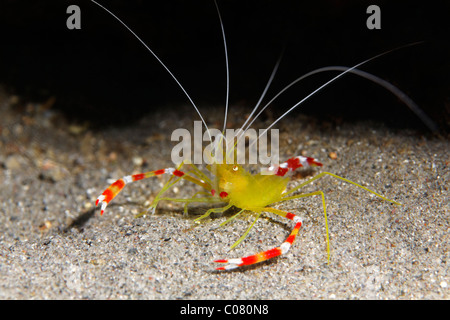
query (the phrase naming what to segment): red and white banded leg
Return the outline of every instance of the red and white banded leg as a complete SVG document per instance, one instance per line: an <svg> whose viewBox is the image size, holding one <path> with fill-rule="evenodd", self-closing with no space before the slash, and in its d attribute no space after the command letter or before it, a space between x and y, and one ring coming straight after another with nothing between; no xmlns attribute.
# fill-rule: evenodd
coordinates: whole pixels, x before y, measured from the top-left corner
<svg viewBox="0 0 450 320"><path fill-rule="evenodd" d="M202 186L207 189L211 189L210 188L209 184L201 180L192 177L174 168L167 168L158 170L126 176L118 180L113 183L97 198L96 202L96 206L101 202L101 214L102 216L109 202L116 197L119 192L124 188L126 184L136 181L167 173L173 175L177 177L181 177L185 179L193 182Z"/></svg>
<svg viewBox="0 0 450 320"><path fill-rule="evenodd" d="M265 170L269 174L274 174L280 176L284 176L286 173L294 171L298 168L303 167L318 166L322 166L322 163L318 162L316 159L309 157L299 156L288 159L287 161L276 166L271 166Z"/></svg>
<svg viewBox="0 0 450 320"><path fill-rule="evenodd" d="M216 268L216 270L231 270L239 267L244 266L255 264L263 261L277 257L288 252L296 237L302 225L302 219L294 214L288 212L285 217L295 222L295 226L288 238L278 247L273 248L250 256L234 259L223 259L215 260L215 262L220 263L228 263L225 266Z"/></svg>

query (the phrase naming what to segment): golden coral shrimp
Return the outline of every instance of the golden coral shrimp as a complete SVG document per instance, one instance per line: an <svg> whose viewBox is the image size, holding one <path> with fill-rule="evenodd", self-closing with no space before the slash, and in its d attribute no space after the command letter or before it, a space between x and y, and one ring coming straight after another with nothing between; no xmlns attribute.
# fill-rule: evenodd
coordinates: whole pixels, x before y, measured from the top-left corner
<svg viewBox="0 0 450 320"><path fill-rule="evenodd" d="M325 220L328 261L330 257L330 249L326 208L325 197L323 192L319 190L311 193L292 194L296 191L325 175L331 176L357 186L387 201L400 205L400 203L389 199L359 184L329 172L323 172L286 192L287 184L291 179L285 175L301 167L322 166L316 159L310 157L298 156L290 159L276 167L268 167L275 174L271 175L261 173L252 174L238 164L214 163L208 169L215 173L213 181L191 164L194 169L192 175L175 168L167 168L123 177L112 184L97 198L96 205L101 204L101 214L103 214L108 204L128 183L163 174L169 174L179 179L185 179L203 187L207 192L208 197L200 198L196 197L185 199L162 198L161 195L170 187L176 183L169 181L158 194L149 209L154 212L159 201L166 200L189 203L197 202L220 203L227 203L222 207L209 209L206 213L195 220L195 222L207 217L212 213L221 213L233 207L239 208L238 212L222 224L221 226L227 223L243 212L250 211L257 213L257 217L242 237L231 246L232 249L243 240L263 212L269 212L293 221L295 225L287 239L279 246L250 256L232 259L219 259L214 261L218 263L228 263L223 267L218 267L217 270L230 270L238 267L255 264L287 253L294 241L302 225L302 218L290 212L277 209L271 206L278 203L290 200L317 195L321 196Z"/></svg>
<svg viewBox="0 0 450 320"><path fill-rule="evenodd" d="M295 156L280 164L267 167L264 173L252 174L241 165L236 163L223 163L216 160L211 153L212 163L207 166L212 178L190 163L183 163L176 168L172 167L126 176L112 183L96 200L96 205L101 205L101 215L105 212L107 206L128 183L168 173L171 177L156 196L148 211L155 212L158 203L163 200L167 200L185 203L185 213L189 203L224 203L222 207L212 208L195 220L196 222L209 216L213 213L222 213L233 207L237 208L238 212L220 225L228 223L238 215L248 211L256 212L257 216L255 220L244 234L231 247L235 247L244 239L263 212L272 213L293 221L294 227L288 237L280 246L245 257L229 259L219 259L214 261L225 265L216 269L221 270L229 270L244 266L255 264L287 253L291 247L302 225L302 219L291 212L280 210L273 206L279 203L295 199L313 196L321 196L326 229L327 255L330 261L330 246L325 197L324 193L320 190L308 193L295 193L303 187L324 176L330 176L368 191L383 200L400 206L400 202L389 199L357 183L329 172L323 172L287 191L287 185L290 179L288 175L297 169L322 165L319 161L311 157ZM287 114L310 97L347 73L353 73L373 81L391 91L411 108L416 113L422 111L398 89L383 80L355 68L399 48L396 48L368 59L349 68L336 66L317 69L297 79L287 86L259 111L252 121L250 120L259 107L258 103L241 128L244 133L263 110L281 94L295 83L313 74L332 70L341 72L339 74L315 90L292 107L269 126L265 132L273 126ZM164 193L182 179L201 186L205 191L196 193L192 198L178 199L163 197ZM110 14L131 32L159 62L173 78L193 105L207 130L209 130L200 112L186 91L174 75L158 57L129 27L110 11L96 1L91 0ZM217 3L215 2L220 22L224 42L227 73L227 90L224 126L225 131L228 106L229 88L229 78L227 52L224 29ZM280 60L278 60L262 96L259 101L263 98L277 70ZM189 167L186 171L183 167Z"/></svg>

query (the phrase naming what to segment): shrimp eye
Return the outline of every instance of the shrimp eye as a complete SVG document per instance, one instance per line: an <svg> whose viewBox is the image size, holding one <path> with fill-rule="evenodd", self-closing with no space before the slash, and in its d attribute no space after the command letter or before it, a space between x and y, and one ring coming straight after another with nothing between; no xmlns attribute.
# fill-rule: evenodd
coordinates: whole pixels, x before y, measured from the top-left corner
<svg viewBox="0 0 450 320"><path fill-rule="evenodd" d="M234 165L236 166L233 166L232 170L234 171L238 171L238 166Z"/></svg>

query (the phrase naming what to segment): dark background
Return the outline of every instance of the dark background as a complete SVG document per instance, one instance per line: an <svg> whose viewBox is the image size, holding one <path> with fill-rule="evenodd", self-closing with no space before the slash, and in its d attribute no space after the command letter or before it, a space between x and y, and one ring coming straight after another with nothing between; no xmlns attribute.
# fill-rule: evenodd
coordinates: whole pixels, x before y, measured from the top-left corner
<svg viewBox="0 0 450 320"><path fill-rule="evenodd" d="M426 41L419 45L399 50L370 63L361 68L391 82L406 93L446 132L449 128L450 88L449 35L450 1L366 1L356 0L288 1L218 0L228 43L231 78L231 103L252 106L256 103L283 48L285 52L279 71L267 98L271 97L297 77L316 68L331 65L351 66L384 51L417 41ZM57 98L53 108L60 110L73 122L89 122L94 129L107 125L129 125L155 110L187 104L188 100L172 79L151 55L127 30L108 14L90 1L22 1L2 0L0 6L0 83L25 100L46 101L51 97ZM179 0L167 1L103 1L102 4L115 13L141 37L174 73L200 108L217 108L222 112L225 99L225 58L219 20L212 0L196 1ZM366 80L348 75L309 100L300 110L323 119L339 119L343 121L370 119L395 127L425 130L422 122L390 93ZM326 73L312 77L296 86L273 105L273 112L280 114L336 74ZM81 8L81 30L68 30L66 26L67 8L72 3ZM381 7L381 30L366 29L367 8L371 3Z"/></svg>

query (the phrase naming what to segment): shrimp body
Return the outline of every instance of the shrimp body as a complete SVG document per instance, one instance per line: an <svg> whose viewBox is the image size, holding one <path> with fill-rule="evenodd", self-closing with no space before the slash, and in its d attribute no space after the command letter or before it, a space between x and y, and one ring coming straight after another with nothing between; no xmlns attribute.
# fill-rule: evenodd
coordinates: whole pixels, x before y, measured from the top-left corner
<svg viewBox="0 0 450 320"><path fill-rule="evenodd" d="M220 196L230 204L238 208L259 212L265 207L271 204L281 201L290 178L284 175L290 171L293 171L300 167L317 166L323 165L315 159L310 157L297 156L276 167L272 166L263 173L252 174L239 164L214 164L209 170L216 173L215 185L217 186ZM213 194L217 193L213 190Z"/></svg>
<svg viewBox="0 0 450 320"><path fill-rule="evenodd" d="M215 165L217 168L218 176L216 177L219 193L228 203L238 208L245 208L257 210L257 209L265 207L272 203L280 201L282 193L286 190L287 183L289 182L289 178L272 175L252 174L246 170L240 165L221 164Z"/></svg>

